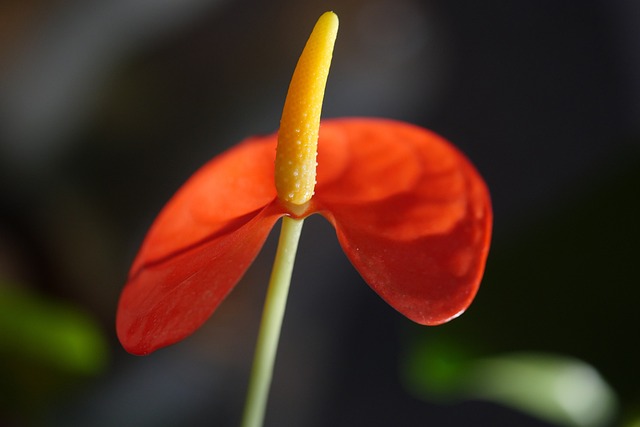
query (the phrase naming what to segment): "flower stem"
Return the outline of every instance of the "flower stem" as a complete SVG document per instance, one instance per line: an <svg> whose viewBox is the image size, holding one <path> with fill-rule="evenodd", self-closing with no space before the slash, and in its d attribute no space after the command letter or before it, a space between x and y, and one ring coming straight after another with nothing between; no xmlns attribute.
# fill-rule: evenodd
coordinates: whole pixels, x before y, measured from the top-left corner
<svg viewBox="0 0 640 427"><path fill-rule="evenodd" d="M303 219L295 219L288 217L284 217L282 223L277 251L271 275L261 321L245 407L241 427L260 427L263 423L276 354L291 278L295 257L303 223Z"/></svg>

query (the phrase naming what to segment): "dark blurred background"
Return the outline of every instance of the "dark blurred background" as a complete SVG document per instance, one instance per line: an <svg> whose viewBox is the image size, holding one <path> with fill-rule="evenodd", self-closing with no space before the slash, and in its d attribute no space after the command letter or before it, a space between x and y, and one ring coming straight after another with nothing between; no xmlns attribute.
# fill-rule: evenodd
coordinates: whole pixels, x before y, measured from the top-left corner
<svg viewBox="0 0 640 427"><path fill-rule="evenodd" d="M494 202L495 231L485 279L474 304L462 317L434 329L413 325L380 300L357 275L340 250L331 227L319 216L306 220L266 420L266 426L640 426L640 375L638 371L640 196L640 3L634 0L533 1L419 0L270 1L242 0L3 0L0 4L0 426L235 426L239 422L274 245L273 235L246 276L206 325L185 341L141 359L123 351L114 335L116 303L130 264L151 221L172 193L204 162L245 137L276 131L290 76L312 26L323 11L334 10L342 20L325 100L324 116L384 116L418 124L442 134L465 151L488 181Z"/></svg>

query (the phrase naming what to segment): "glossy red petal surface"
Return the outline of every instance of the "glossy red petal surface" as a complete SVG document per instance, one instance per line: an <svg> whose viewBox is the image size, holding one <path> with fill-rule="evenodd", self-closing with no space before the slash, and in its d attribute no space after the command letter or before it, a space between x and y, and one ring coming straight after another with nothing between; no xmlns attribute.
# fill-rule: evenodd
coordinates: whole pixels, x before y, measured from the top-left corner
<svg viewBox="0 0 640 427"><path fill-rule="evenodd" d="M397 122L371 119L345 119L325 121L320 130L318 178L316 193L306 214L320 212L335 225L339 240L347 255L369 285L390 304L411 319L424 324L438 324L457 316L468 306L477 291L488 251L492 217L489 196L484 182L466 158L445 140L423 129ZM285 212L277 201L273 177L276 136L247 140L208 163L191 178L166 205L151 228L133 265L119 304L116 330L124 348L135 354L146 354L188 336L206 320L242 276L257 254L273 225Z"/></svg>
<svg viewBox="0 0 640 427"><path fill-rule="evenodd" d="M135 260L119 302L116 324L118 336L125 349L134 354L145 354L178 341L194 332L211 314L242 276L261 248L273 225L283 213L275 199L273 164L275 156L275 137L250 139L215 158L195 173L166 205L150 229Z"/></svg>
<svg viewBox="0 0 640 427"><path fill-rule="evenodd" d="M491 236L492 216L490 198L485 183L470 162L454 147L442 138L426 130L404 123L372 119L345 119L324 122L319 148L318 184L313 206L334 224L340 242L346 254L368 284L387 302L410 319L422 324L436 325L454 318L466 309L476 294L483 273ZM342 160L333 164L328 158L328 153L341 153Z"/></svg>

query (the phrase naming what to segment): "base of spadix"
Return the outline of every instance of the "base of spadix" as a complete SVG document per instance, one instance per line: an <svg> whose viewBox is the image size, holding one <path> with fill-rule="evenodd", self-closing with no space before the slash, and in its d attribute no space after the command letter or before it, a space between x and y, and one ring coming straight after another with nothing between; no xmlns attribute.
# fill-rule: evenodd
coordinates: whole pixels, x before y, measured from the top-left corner
<svg viewBox="0 0 640 427"><path fill-rule="evenodd" d="M281 200L280 199L280 203L293 219L304 219L309 211L310 205L309 201L303 204L296 204Z"/></svg>

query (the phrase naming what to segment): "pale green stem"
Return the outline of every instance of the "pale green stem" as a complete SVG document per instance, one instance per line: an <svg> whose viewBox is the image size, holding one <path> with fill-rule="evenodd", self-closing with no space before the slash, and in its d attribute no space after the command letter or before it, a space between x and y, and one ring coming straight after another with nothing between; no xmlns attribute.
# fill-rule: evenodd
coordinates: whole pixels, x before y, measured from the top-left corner
<svg viewBox="0 0 640 427"><path fill-rule="evenodd" d="M260 326L247 397L241 427L261 427L263 423L268 396L282 323L284 315L294 262L300 235L303 223L302 219L293 219L289 217L284 217L282 223L278 246L271 275Z"/></svg>

